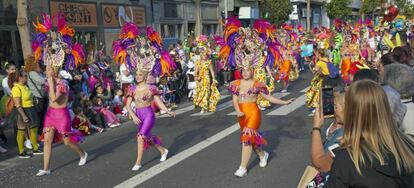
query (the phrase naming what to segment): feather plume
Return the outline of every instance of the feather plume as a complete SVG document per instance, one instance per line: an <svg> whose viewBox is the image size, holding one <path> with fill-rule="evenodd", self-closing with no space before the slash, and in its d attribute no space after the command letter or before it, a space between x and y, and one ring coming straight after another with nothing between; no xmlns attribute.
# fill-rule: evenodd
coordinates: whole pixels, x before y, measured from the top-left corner
<svg viewBox="0 0 414 188"><path fill-rule="evenodd" d="M79 67L79 65L84 64L85 60L85 55L83 50L83 46L81 44L77 43L75 43L72 49L72 53L74 57L74 62L76 67Z"/></svg>
<svg viewBox="0 0 414 188"><path fill-rule="evenodd" d="M225 44L224 38L218 35L214 35L214 38L215 44L220 45L218 46L223 47Z"/></svg>
<svg viewBox="0 0 414 188"><path fill-rule="evenodd" d="M139 34L139 30L136 24L130 22L126 22L128 23L125 23L121 30L121 33L119 37L123 39L129 38L130 39L135 39Z"/></svg>
<svg viewBox="0 0 414 188"><path fill-rule="evenodd" d="M146 29L146 34L148 39L152 42L154 46L158 49L162 48L162 40L159 34L150 26L149 25Z"/></svg>
<svg viewBox="0 0 414 188"><path fill-rule="evenodd" d="M57 23L58 31L60 31L64 29L66 25L66 18L64 14L63 13L59 13L61 14L56 15L57 19Z"/></svg>
<svg viewBox="0 0 414 188"><path fill-rule="evenodd" d="M39 20L39 17L36 17L36 25L34 22L33 24L36 29L36 32L46 33L50 31L52 27L52 23L51 19L49 15L45 13L42 13L41 15L43 20L42 24Z"/></svg>

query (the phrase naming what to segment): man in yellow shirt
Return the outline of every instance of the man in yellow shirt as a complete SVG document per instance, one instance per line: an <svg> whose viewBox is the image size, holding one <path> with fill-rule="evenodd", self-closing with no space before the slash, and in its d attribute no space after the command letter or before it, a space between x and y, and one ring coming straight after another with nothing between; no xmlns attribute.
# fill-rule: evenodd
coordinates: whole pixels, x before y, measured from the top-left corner
<svg viewBox="0 0 414 188"><path fill-rule="evenodd" d="M320 55L317 55L318 60L317 61L316 66L315 64L314 70L315 72L320 71L324 76L328 76L329 75L329 71L327 63L329 62L329 59L328 58L323 56L323 54L318 54Z"/></svg>

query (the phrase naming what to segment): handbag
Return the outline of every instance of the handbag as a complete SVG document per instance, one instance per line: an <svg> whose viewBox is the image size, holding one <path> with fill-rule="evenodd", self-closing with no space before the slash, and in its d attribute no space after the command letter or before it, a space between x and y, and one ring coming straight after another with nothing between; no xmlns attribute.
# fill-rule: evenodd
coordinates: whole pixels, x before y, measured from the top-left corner
<svg viewBox="0 0 414 188"><path fill-rule="evenodd" d="M312 185L314 184L313 182L315 178L319 173L319 172L315 167L311 166L308 165L305 170L303 174L297 187L298 188L304 188L317 187L317 185Z"/></svg>
<svg viewBox="0 0 414 188"><path fill-rule="evenodd" d="M30 81L31 81L35 88L38 93L39 91L39 93L41 96L41 98L45 98L46 97L42 96L42 92L40 90L36 85L35 83L30 76L30 75L29 73L28 77Z"/></svg>
<svg viewBox="0 0 414 188"><path fill-rule="evenodd" d="M7 99L6 104L6 108L5 112L7 118L8 117L12 111L15 105L12 97L10 95Z"/></svg>
<svg viewBox="0 0 414 188"><path fill-rule="evenodd" d="M36 110L36 112L43 112L44 108L45 97L43 95L42 97L42 92L40 90L36 85L32 79L31 78L29 73L28 77L30 81L31 81L34 86L36 90L41 96L41 98L40 98L33 96L33 100L34 106Z"/></svg>

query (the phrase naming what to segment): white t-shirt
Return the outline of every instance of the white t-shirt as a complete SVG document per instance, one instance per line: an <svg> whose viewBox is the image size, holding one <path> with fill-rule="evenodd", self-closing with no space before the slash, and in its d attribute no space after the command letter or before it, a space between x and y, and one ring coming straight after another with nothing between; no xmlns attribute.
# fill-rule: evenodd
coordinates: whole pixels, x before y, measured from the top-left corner
<svg viewBox="0 0 414 188"><path fill-rule="evenodd" d="M11 96L11 91L8 85L8 77L6 77L2 80L2 84L3 90L8 96Z"/></svg>
<svg viewBox="0 0 414 188"><path fill-rule="evenodd" d="M126 69L129 73L129 71L126 65L124 64L123 63L120 67L120 83L132 83L134 80L134 78L132 74L130 72L128 76L127 77L124 73L124 72Z"/></svg>
<svg viewBox="0 0 414 188"><path fill-rule="evenodd" d="M413 136L414 136L414 103L411 101L413 100L404 100L406 101L402 101L405 105L407 107L407 111L404 117L401 128L404 133L409 134Z"/></svg>
<svg viewBox="0 0 414 188"><path fill-rule="evenodd" d="M369 45L372 49L376 49L375 39L376 38L372 37L368 39L368 43Z"/></svg>

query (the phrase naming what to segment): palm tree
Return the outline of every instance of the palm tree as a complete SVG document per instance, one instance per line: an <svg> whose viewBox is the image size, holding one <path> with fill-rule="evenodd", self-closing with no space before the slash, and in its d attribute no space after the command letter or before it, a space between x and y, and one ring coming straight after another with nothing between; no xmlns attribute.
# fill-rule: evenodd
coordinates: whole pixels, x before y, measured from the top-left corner
<svg viewBox="0 0 414 188"><path fill-rule="evenodd" d="M30 35L28 23L27 10L27 1L25 0L17 0L17 13L18 13L16 22L19 32L22 49L23 53L23 57L24 59L31 55L32 53L30 41Z"/></svg>
<svg viewBox="0 0 414 188"><path fill-rule="evenodd" d="M200 0L195 0L195 6L196 10L195 11L196 17L195 32L195 36L198 36L202 34L202 26L201 19L202 21L201 16L201 7Z"/></svg>

